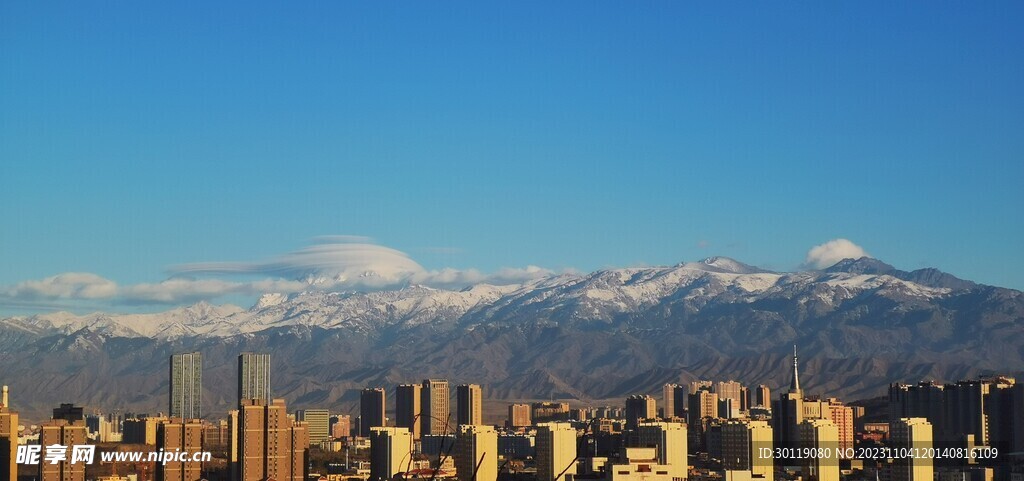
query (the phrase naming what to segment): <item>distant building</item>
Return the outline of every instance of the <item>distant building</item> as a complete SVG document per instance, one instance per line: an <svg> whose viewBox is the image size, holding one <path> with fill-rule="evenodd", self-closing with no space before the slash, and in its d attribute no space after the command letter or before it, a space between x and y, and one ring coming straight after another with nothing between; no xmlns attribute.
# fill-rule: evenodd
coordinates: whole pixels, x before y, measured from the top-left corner
<svg viewBox="0 0 1024 481"><path fill-rule="evenodd" d="M68 403L62 403L59 408L54 408L53 411L52 419L61 419L66 420L72 423L79 421L84 421L84 408Z"/></svg>
<svg viewBox="0 0 1024 481"><path fill-rule="evenodd" d="M653 420L657 418L656 402L654 398L648 395L632 395L625 399L626 421L626 429L635 429L641 420Z"/></svg>
<svg viewBox="0 0 1024 481"><path fill-rule="evenodd" d="M422 386L418 384L402 384L397 387L396 392L396 426L407 428L410 432L414 440L420 440L422 429Z"/></svg>
<svg viewBox="0 0 1024 481"><path fill-rule="evenodd" d="M536 445L537 481L565 481L566 474L573 475L577 474L573 469L577 454L577 433L570 423L542 423L537 426Z"/></svg>
<svg viewBox="0 0 1024 481"><path fill-rule="evenodd" d="M557 421L563 421L568 420L570 409L569 404L564 402L536 402L531 405L531 416L534 423Z"/></svg>
<svg viewBox="0 0 1024 481"><path fill-rule="evenodd" d="M676 390L680 387L678 384L668 383L663 386L662 393L662 417L667 420L674 418L676 416L675 401Z"/></svg>
<svg viewBox="0 0 1024 481"><path fill-rule="evenodd" d="M688 395L688 400L687 423L691 428L702 425L702 420L710 418L717 418L719 413L718 396L706 388L701 388L696 392Z"/></svg>
<svg viewBox="0 0 1024 481"><path fill-rule="evenodd" d="M328 410L324 409L304 409L295 412L295 421L306 422L309 432L309 439L311 444L318 444L324 441L331 439L331 434L329 429L330 421L330 415Z"/></svg>
<svg viewBox="0 0 1024 481"><path fill-rule="evenodd" d="M493 427L480 425L463 425L458 428L455 443L455 456L456 470L459 481L496 481L498 473L497 468L498 449L497 444L497 433Z"/></svg>
<svg viewBox="0 0 1024 481"><path fill-rule="evenodd" d="M270 354L245 352L238 356L238 398L240 405L245 401L253 399L262 399L268 404L272 403L271 379L270 370Z"/></svg>
<svg viewBox="0 0 1024 481"><path fill-rule="evenodd" d="M768 386L763 384L758 386L755 390L754 397L754 406L757 406L769 408L771 405L771 401L770 390Z"/></svg>
<svg viewBox="0 0 1024 481"><path fill-rule="evenodd" d="M332 439L336 439L347 438L351 436L352 426L350 415L337 415L331 417L330 431Z"/></svg>
<svg viewBox="0 0 1024 481"><path fill-rule="evenodd" d="M1016 415L1024 405L1024 388L1020 388L1010 376L992 376L973 380L963 380L953 384L940 384L932 382L923 382L916 385L892 384L889 390L889 417L891 421L903 418L918 417L927 419L932 425L935 440L946 445L962 446L971 435L977 445L995 446L1000 450L1024 450L1024 422ZM1015 397L1014 392L1022 393Z"/></svg>
<svg viewBox="0 0 1024 481"><path fill-rule="evenodd" d="M483 424L482 419L482 391L481 386L474 384L459 385L456 390L457 406L457 425L463 425L468 424L479 425Z"/></svg>
<svg viewBox="0 0 1024 481"><path fill-rule="evenodd" d="M161 416L153 416L155 417L137 418L126 419L123 423L123 442L129 444L143 444L155 446L157 442L157 425L169 418Z"/></svg>
<svg viewBox="0 0 1024 481"><path fill-rule="evenodd" d="M411 465L412 461L413 440L410 431L403 427L373 427L370 431L370 481L390 481L397 475L408 471L407 466Z"/></svg>
<svg viewBox="0 0 1024 481"><path fill-rule="evenodd" d="M170 356L169 369L170 386L169 393L169 412L171 418L196 419L201 419L202 369L202 356L200 352L174 354Z"/></svg>
<svg viewBox="0 0 1024 481"><path fill-rule="evenodd" d="M422 384L421 395L421 436L426 434L437 435L442 435L453 430L453 423L451 418L449 381L442 379L425 379Z"/></svg>
<svg viewBox="0 0 1024 481"><path fill-rule="evenodd" d="M373 427L386 427L386 391L382 388L366 388L361 391L360 400L360 415L359 426L360 436L364 437L368 437Z"/></svg>
<svg viewBox="0 0 1024 481"><path fill-rule="evenodd" d="M508 410L507 428L514 429L532 426L531 415L531 407L527 404L510 404Z"/></svg>
<svg viewBox="0 0 1024 481"><path fill-rule="evenodd" d="M735 405L737 410L741 408L743 387L739 382L732 380L728 381L721 381L714 384L714 391L718 396L718 400L730 399L735 401Z"/></svg>

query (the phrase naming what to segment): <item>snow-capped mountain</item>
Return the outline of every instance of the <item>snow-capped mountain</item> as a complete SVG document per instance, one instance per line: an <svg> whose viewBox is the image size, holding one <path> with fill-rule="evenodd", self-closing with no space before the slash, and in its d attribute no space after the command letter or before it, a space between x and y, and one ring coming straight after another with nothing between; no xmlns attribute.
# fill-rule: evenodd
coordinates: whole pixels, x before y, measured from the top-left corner
<svg viewBox="0 0 1024 481"><path fill-rule="evenodd" d="M6 366L1 380L24 392L40 411L57 402L71 400L90 405L160 410L166 387L166 360L169 353L191 350L203 351L208 408L217 412L231 405L234 357L242 350L270 351L275 359L275 392L300 405L343 406L355 400L354 389L369 384L389 385L437 376L486 384L490 398L572 397L589 400L656 391L660 383L703 377L731 377L750 383L783 384L791 345L798 342L808 362L806 386L842 395L876 395L889 381L959 377L986 370L1024 372L1024 295L1019 291L975 284L929 268L908 273L871 258L847 259L823 271L769 272L722 256L670 266L602 270L587 274L559 274L512 286L477 285L455 291L414 285L398 290L366 292L326 292L314 289L293 295L267 293L248 309L202 303L157 314L50 314L0 319L0 361Z"/></svg>

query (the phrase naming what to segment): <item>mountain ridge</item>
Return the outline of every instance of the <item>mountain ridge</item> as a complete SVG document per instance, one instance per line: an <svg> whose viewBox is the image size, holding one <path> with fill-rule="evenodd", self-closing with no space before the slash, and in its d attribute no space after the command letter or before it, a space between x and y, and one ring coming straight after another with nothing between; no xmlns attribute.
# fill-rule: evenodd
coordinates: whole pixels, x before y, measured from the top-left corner
<svg viewBox="0 0 1024 481"><path fill-rule="evenodd" d="M77 402L103 409L165 410L167 355L196 349L204 353L204 409L221 414L233 403L233 358L243 350L272 352L276 390L296 407L352 408L361 386L413 381L434 376L485 384L492 399L537 399L567 397L588 402L641 392L658 393L659 383L707 377L736 378L751 384L786 385L786 359L793 343L800 343L808 388L820 387L837 396L878 396L890 381L919 381L924 376L947 380L985 371L1024 373L1024 296L1020 291L976 284L933 269L903 271L871 258L847 259L823 270L772 273L722 256L673 266L609 269L583 274L559 274L507 287L481 284L454 291L413 285L396 290L367 292L326 292L314 290L291 295L267 294L248 309L202 303L155 314L50 314L0 319L0 359L7 367L2 380L31 401L22 410L41 413L60 402Z"/></svg>

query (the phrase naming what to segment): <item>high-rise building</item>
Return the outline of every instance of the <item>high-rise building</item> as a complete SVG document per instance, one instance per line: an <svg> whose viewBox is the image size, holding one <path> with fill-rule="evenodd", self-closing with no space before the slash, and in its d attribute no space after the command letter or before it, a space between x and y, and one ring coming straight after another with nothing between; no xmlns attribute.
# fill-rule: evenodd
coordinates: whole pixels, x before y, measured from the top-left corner
<svg viewBox="0 0 1024 481"><path fill-rule="evenodd" d="M80 462L74 464L71 451L71 446L88 444L87 431L84 420L72 421L65 419L52 419L41 424L39 440L42 446L59 445L69 447L64 459L54 464L42 460L39 465L39 481L84 481L86 463Z"/></svg>
<svg viewBox="0 0 1024 481"><path fill-rule="evenodd" d="M452 429L450 405L450 393L448 381L443 379L427 379L422 382L421 397L421 435L443 435Z"/></svg>
<svg viewBox="0 0 1024 481"><path fill-rule="evenodd" d="M360 400L360 417L359 424L360 436L368 437L373 427L386 427L386 391L382 388L366 388L361 391Z"/></svg>
<svg viewBox="0 0 1024 481"><path fill-rule="evenodd" d="M407 428L410 432L414 440L420 440L422 423L420 418L422 414L422 386L418 384L402 384L397 387L396 394L396 426Z"/></svg>
<svg viewBox="0 0 1024 481"><path fill-rule="evenodd" d="M680 418L685 418L687 411L687 406L688 398L690 393L689 386L683 385L675 385L673 389L673 400L674 404L673 409L674 416Z"/></svg>
<svg viewBox="0 0 1024 481"><path fill-rule="evenodd" d="M171 356L169 366L170 370L169 413L172 418L201 419L202 369L202 356L200 352L174 354Z"/></svg>
<svg viewBox="0 0 1024 481"><path fill-rule="evenodd" d="M640 447L652 447L656 449L657 465L669 466L671 477L686 479L688 470L688 455L687 426L681 423L669 422L641 422L637 429Z"/></svg>
<svg viewBox="0 0 1024 481"><path fill-rule="evenodd" d="M347 438L351 436L352 427L351 416L349 415L337 415L331 417L330 431L332 439L336 439Z"/></svg>
<svg viewBox="0 0 1024 481"><path fill-rule="evenodd" d="M537 476L537 481L563 481L566 474L576 475L573 469L577 454L577 433L570 423L555 423L542 423L538 425L535 441Z"/></svg>
<svg viewBox="0 0 1024 481"><path fill-rule="evenodd" d="M853 453L854 445L854 430L855 421L853 408L842 403L843 402L835 398L830 398L825 401L827 404L823 407L824 411L821 417L829 419L836 425L838 433L838 444L840 452L842 458L848 458Z"/></svg>
<svg viewBox="0 0 1024 481"><path fill-rule="evenodd" d="M892 422L890 429L890 445L898 449L902 448L913 449L917 452L926 452L933 447L932 425L925 418L901 418ZM933 456L902 456L894 459L892 467L892 481L932 481L934 473Z"/></svg>
<svg viewBox="0 0 1024 481"><path fill-rule="evenodd" d="M409 429L402 427L372 427L369 434L370 442L370 481L391 481L396 474L405 473L412 462L413 439Z"/></svg>
<svg viewBox="0 0 1024 481"><path fill-rule="evenodd" d="M514 429L528 427L532 425L531 416L531 407L527 404L509 404L508 413L507 428Z"/></svg>
<svg viewBox="0 0 1024 481"><path fill-rule="evenodd" d="M717 418L719 412L718 399L717 394L712 392L707 388L702 388L694 393L688 395L688 401L687 422L691 429L701 425L702 420L710 418Z"/></svg>
<svg viewBox="0 0 1024 481"><path fill-rule="evenodd" d="M773 430L775 438L775 446L783 448L796 448L800 446L800 438L799 427L805 418L804 414L803 393L799 384L798 361L796 346L794 346L791 383L788 391L780 395L778 400L772 405L772 414Z"/></svg>
<svg viewBox="0 0 1024 481"><path fill-rule="evenodd" d="M1003 449L1010 449L1014 438L1015 422L1013 412L1014 397L1015 379L1003 376L995 376L943 385L932 382L923 382L916 385L890 384L889 395L890 421L902 418L920 417L928 420L933 425L933 435L935 440L946 445L963 445L970 435L977 445L997 446Z"/></svg>
<svg viewBox="0 0 1024 481"><path fill-rule="evenodd" d="M479 425L483 424L482 419L482 391L481 386L474 384L457 385L456 399L457 397L457 421L458 425L470 424Z"/></svg>
<svg viewBox="0 0 1024 481"><path fill-rule="evenodd" d="M9 391L8 386L2 386L2 398L0 398L0 474L5 474L5 479L13 480L17 479L17 469L16 458L19 435L18 427L19 423L19 417L18 413L12 410L9 405Z"/></svg>
<svg viewBox="0 0 1024 481"><path fill-rule="evenodd" d="M680 385L672 383L668 383L663 386L662 407L662 417L668 421L676 416L675 403L675 396L676 390Z"/></svg>
<svg viewBox="0 0 1024 481"><path fill-rule="evenodd" d="M245 352L238 356L238 398L240 405L246 400L263 399L267 405L272 404L271 394L270 354Z"/></svg>
<svg viewBox="0 0 1024 481"><path fill-rule="evenodd" d="M179 451L189 453L198 453L203 451L203 426L199 421L174 418L157 424L157 449L164 452L172 452ZM156 481L198 481L202 479L202 463L198 461L172 461L156 463Z"/></svg>
<svg viewBox="0 0 1024 481"><path fill-rule="evenodd" d="M739 382L732 380L728 381L718 382L714 384L714 391L718 396L719 400L726 399L731 399L735 401L735 404L738 410L741 405L743 387Z"/></svg>
<svg viewBox="0 0 1024 481"><path fill-rule="evenodd" d="M732 419L739 418L741 414L740 402L735 399L719 399L718 404L718 417L722 419Z"/></svg>
<svg viewBox="0 0 1024 481"><path fill-rule="evenodd" d="M330 415L328 410L324 409L306 409L295 411L295 421L305 422L308 428L309 434L309 439L311 444L318 444L324 441L331 439L330 427Z"/></svg>
<svg viewBox="0 0 1024 481"><path fill-rule="evenodd" d="M309 473L306 461L308 456L309 438L307 426L300 422L292 422L287 413L285 401L281 399L275 399L271 404L261 399L250 399L242 401L237 417L237 429L231 445L237 446L237 452L233 458L237 460L237 481L263 481L270 478L280 481L304 481Z"/></svg>
<svg viewBox="0 0 1024 481"><path fill-rule="evenodd" d="M497 432L492 426L476 425L459 425L455 443L455 460L457 474L459 481L497 481L497 467L498 450L497 441Z"/></svg>
<svg viewBox="0 0 1024 481"><path fill-rule="evenodd" d="M762 384L757 387L755 391L754 398L754 406L769 408L771 405L770 388L766 385Z"/></svg>
<svg viewBox="0 0 1024 481"><path fill-rule="evenodd" d="M772 481L774 473L773 458L761 456L761 448L772 448L773 430L767 421L731 420L723 422L721 426L722 450L722 468L728 471L747 471L760 476L766 481Z"/></svg>
<svg viewBox="0 0 1024 481"><path fill-rule="evenodd" d="M627 429L635 429L641 420L653 420L657 418L656 402L654 398L648 395L638 395L630 395L625 401L626 419L626 425Z"/></svg>
<svg viewBox="0 0 1024 481"><path fill-rule="evenodd" d="M800 423L798 429L800 444L801 449L813 449L830 455L820 457L816 456L803 458L803 478L817 481L840 481L839 464L839 459L835 454L838 448L838 431L834 423L826 419L806 419Z"/></svg>

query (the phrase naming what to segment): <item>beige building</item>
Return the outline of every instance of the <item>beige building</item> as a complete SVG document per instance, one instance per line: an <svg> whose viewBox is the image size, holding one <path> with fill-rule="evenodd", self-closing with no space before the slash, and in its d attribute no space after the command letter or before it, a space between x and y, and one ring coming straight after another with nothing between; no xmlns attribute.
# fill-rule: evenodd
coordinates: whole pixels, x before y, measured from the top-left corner
<svg viewBox="0 0 1024 481"><path fill-rule="evenodd" d="M370 431L370 481L390 481L396 474L405 473L412 462L413 438L408 428L402 427L373 427Z"/></svg>
<svg viewBox="0 0 1024 481"><path fill-rule="evenodd" d="M895 448L910 448L918 450L927 450L933 448L933 432L932 425L924 418L902 418L891 423L890 438L891 446ZM892 481L932 481L934 474L933 459L929 456L902 456L893 460L892 471Z"/></svg>
<svg viewBox="0 0 1024 481"><path fill-rule="evenodd" d="M623 450L623 460L615 464L605 464L605 479L609 481L679 481L685 478L685 469L681 479L676 471L676 467L659 464L656 448L630 447Z"/></svg>
<svg viewBox="0 0 1024 481"><path fill-rule="evenodd" d="M67 446L66 459L55 464L51 464L42 459L39 465L39 481L84 481L86 464L81 462L72 463L71 447L75 445L84 445L89 444L87 437L87 429L84 421L76 421L72 422L62 419L52 419L41 425L40 436L40 444L43 448L44 456L46 451L46 446L57 445Z"/></svg>
<svg viewBox="0 0 1024 481"><path fill-rule="evenodd" d="M531 414L531 407L527 404L510 404L508 410L508 414L507 427L511 429L515 429L524 427L528 427L532 425Z"/></svg>
<svg viewBox="0 0 1024 481"><path fill-rule="evenodd" d="M838 430L834 423L826 419L808 419L801 422L798 430L801 448L820 449L825 456L804 457L803 472L804 478L810 481L840 481L839 464L839 459L836 452L838 448Z"/></svg>
<svg viewBox="0 0 1024 481"><path fill-rule="evenodd" d="M5 479L13 480L17 479L17 469L16 458L19 435L18 431L19 419L18 413L11 410L9 406L9 393L8 386L2 386L2 398L0 398L0 474L5 474Z"/></svg>
<svg viewBox="0 0 1024 481"><path fill-rule="evenodd" d="M537 426L537 431L535 439L535 456L537 468L537 481L564 481L567 475L576 475L574 467L577 452L577 433L570 423L542 423Z"/></svg>
<svg viewBox="0 0 1024 481"><path fill-rule="evenodd" d="M455 456L456 470L459 481L496 481L497 477L498 456L497 433L493 426L473 425L461 425L457 431L455 446Z"/></svg>
<svg viewBox="0 0 1024 481"><path fill-rule="evenodd" d="M708 418L717 418L719 410L718 395L704 388L696 392L688 395L688 409L687 420L689 426L699 426L702 420Z"/></svg>
<svg viewBox="0 0 1024 481"><path fill-rule="evenodd" d="M672 383L668 383L663 386L662 397L662 417L667 420L674 418L677 414L675 410L676 403L675 402L675 394L680 385Z"/></svg>
<svg viewBox="0 0 1024 481"><path fill-rule="evenodd" d="M729 399L734 400L738 409L741 405L742 391L743 387L739 382L730 380L731 381L723 381L715 383L714 391L718 396L718 400Z"/></svg>
<svg viewBox="0 0 1024 481"><path fill-rule="evenodd" d="M536 402L531 405L531 415L533 423L568 420L570 409L569 404L564 402Z"/></svg>
<svg viewBox="0 0 1024 481"><path fill-rule="evenodd" d="M482 390L480 385L474 384L458 385L456 394L457 402L457 425L463 425L467 424L478 425L483 424L482 419Z"/></svg>
<svg viewBox="0 0 1024 481"><path fill-rule="evenodd" d="M306 461L309 444L308 429L305 423L293 422L288 416L284 400L276 399L270 404L261 399L242 400L237 419L238 429L232 444L237 446L238 481L262 481L269 477L279 481L305 481L307 468Z"/></svg>
<svg viewBox="0 0 1024 481"><path fill-rule="evenodd" d="M197 420L190 421L177 418L173 418L157 424L157 449L166 452L179 451L189 453L197 453L203 451L203 425ZM156 481L198 481L202 478L202 463L197 461L171 461L166 463L156 463Z"/></svg>
<svg viewBox="0 0 1024 481"><path fill-rule="evenodd" d="M761 457L760 448L773 448L773 431L768 421L738 420L728 420L721 425L722 453L722 461L723 469L730 471L747 471L767 481L772 481L774 473L774 464L772 457Z"/></svg>
<svg viewBox="0 0 1024 481"><path fill-rule="evenodd" d="M451 418L449 381L442 379L427 379L422 382L421 397L421 435L444 435L453 430L453 423Z"/></svg>
<svg viewBox="0 0 1024 481"><path fill-rule="evenodd" d="M844 459L852 457L854 445L854 429L855 420L853 407L844 405L842 401L834 398L830 398L825 401L827 404L820 407L825 411L823 417L828 418L837 426L839 447Z"/></svg>
<svg viewBox="0 0 1024 481"><path fill-rule="evenodd" d="M637 428L640 447L652 447L656 449L656 458L659 465L667 466L669 471L673 478L686 479L689 463L688 459L687 428L685 424L672 422L641 422Z"/></svg>
<svg viewBox="0 0 1024 481"><path fill-rule="evenodd" d="M408 429L415 441L421 439L421 429L422 423L420 418L422 413L422 386L418 384L402 384L397 387L396 392L396 426Z"/></svg>

